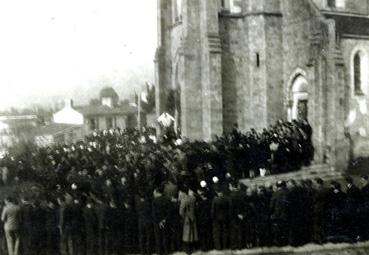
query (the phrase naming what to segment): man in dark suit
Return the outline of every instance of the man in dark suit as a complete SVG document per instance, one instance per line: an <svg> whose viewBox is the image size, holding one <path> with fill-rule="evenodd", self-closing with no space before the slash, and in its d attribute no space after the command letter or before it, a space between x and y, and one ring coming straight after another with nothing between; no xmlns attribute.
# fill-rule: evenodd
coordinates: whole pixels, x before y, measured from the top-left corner
<svg viewBox="0 0 369 255"><path fill-rule="evenodd" d="M163 187L159 187L154 190L154 198L152 208L152 213L154 226L154 230L156 247L156 253L160 255L163 254L168 254L169 250L168 231L169 231L168 226L168 222L170 214L171 202L167 197L163 195Z"/></svg>
<svg viewBox="0 0 369 255"><path fill-rule="evenodd" d="M347 214L345 218L346 218L347 222L347 234L352 241L356 241L359 237L359 230L361 222L360 223L359 212L359 205L361 204L362 198L360 189L355 185L352 178L348 177L344 180L346 180L346 184L347 204Z"/></svg>
<svg viewBox="0 0 369 255"><path fill-rule="evenodd" d="M369 223L368 219L369 215L369 178L366 174L361 177L362 186L361 191L362 200L360 204L360 220L361 224L360 231L360 239L364 241L369 239Z"/></svg>
<svg viewBox="0 0 369 255"><path fill-rule="evenodd" d="M315 179L316 187L316 191L313 198L313 239L315 243L321 244L325 242L327 226L328 216L327 209L328 211L328 189L325 187L323 179L317 178Z"/></svg>
<svg viewBox="0 0 369 255"><path fill-rule="evenodd" d="M233 181L230 186L231 192L229 196L230 200L231 207L230 222L230 243L232 250L236 250L244 248L245 240L245 230L246 206L245 204L246 200L246 194L240 190L240 186L238 181Z"/></svg>
<svg viewBox="0 0 369 255"><path fill-rule="evenodd" d="M85 240L86 254L90 254L92 255L97 254L98 240L98 220L94 205L91 199L89 198L86 203L86 205L83 209L84 226L85 232Z"/></svg>
<svg viewBox="0 0 369 255"><path fill-rule="evenodd" d="M67 244L67 254L78 254L82 253L82 245L83 235L82 237L83 232L82 232L84 225L82 209L79 199L75 198L72 202L67 204L64 210L63 214L63 232L65 236Z"/></svg>
<svg viewBox="0 0 369 255"><path fill-rule="evenodd" d="M140 252L142 254L150 254L151 252L150 247L150 242L152 235L152 223L151 206L150 201L146 198L144 194L139 194L139 195L136 201L136 208L138 219L138 229Z"/></svg>
<svg viewBox="0 0 369 255"><path fill-rule="evenodd" d="M230 212L230 208L231 208L229 199L225 196L223 191L221 189L214 198L212 204L211 216L213 221L213 237L215 249L222 250L228 248L229 228Z"/></svg>
<svg viewBox="0 0 369 255"><path fill-rule="evenodd" d="M198 197L197 202L196 211L197 209L196 215L198 227L198 232L200 245L200 249L205 252L210 250L213 248L212 233L212 224L211 217L208 216L211 215L211 210L212 202L209 196L208 192L206 188L201 188L203 189L198 190L199 199Z"/></svg>
<svg viewBox="0 0 369 255"><path fill-rule="evenodd" d="M96 216L97 214L98 224L98 233L97 235L98 239L97 243L98 249L97 247L98 253L99 255L103 255L105 254L106 236L106 227L105 223L107 206L103 201L104 200L96 199L95 210Z"/></svg>
<svg viewBox="0 0 369 255"><path fill-rule="evenodd" d="M256 245L260 247L269 246L272 242L272 238L270 234L270 197L267 193L267 191L265 187L264 186L260 186L258 190L257 199L256 197L255 206L255 211L257 212L255 216L255 227Z"/></svg>
<svg viewBox="0 0 369 255"><path fill-rule="evenodd" d="M105 248L105 252L108 254L118 254L118 253L121 249L123 237L122 239L123 229L123 222L124 222L122 210L120 210L114 200L110 200L109 205L106 210L105 213L105 243L106 241Z"/></svg>
<svg viewBox="0 0 369 255"><path fill-rule="evenodd" d="M31 203L28 198L29 197L25 197L22 199L21 210L21 216L23 224L22 223L21 236L21 253L24 253L28 251L29 254L32 255L34 250L31 242L33 237L35 227L33 221L33 207Z"/></svg>
<svg viewBox="0 0 369 255"><path fill-rule="evenodd" d="M306 203L304 195L306 194L302 186L298 185L296 181L292 179L288 181L288 190L287 203L288 201L287 207L288 213L289 235L289 244L293 246L298 246L302 245L303 237L304 232L306 231L305 226L306 215L305 215L307 208L304 207L305 203Z"/></svg>
<svg viewBox="0 0 369 255"><path fill-rule="evenodd" d="M56 254L54 255L60 254L60 246L59 248L60 240L60 235L58 227L58 208L56 207L57 203L54 199L48 199L47 204L47 206L45 210L45 222L46 236L45 234L46 240L46 254Z"/></svg>
<svg viewBox="0 0 369 255"><path fill-rule="evenodd" d="M272 226L273 240L274 244L278 246L286 246L288 243L288 234L289 230L288 225L288 192L285 181L277 181L277 190L272 196L270 205L271 215Z"/></svg>
<svg viewBox="0 0 369 255"><path fill-rule="evenodd" d="M347 237L346 232L347 223L345 217L347 207L347 197L345 193L341 190L341 184L335 181L331 181L331 188L329 192L329 205L328 209L329 217L328 228L328 232L327 230L328 235L327 240L334 242L344 242L349 241Z"/></svg>

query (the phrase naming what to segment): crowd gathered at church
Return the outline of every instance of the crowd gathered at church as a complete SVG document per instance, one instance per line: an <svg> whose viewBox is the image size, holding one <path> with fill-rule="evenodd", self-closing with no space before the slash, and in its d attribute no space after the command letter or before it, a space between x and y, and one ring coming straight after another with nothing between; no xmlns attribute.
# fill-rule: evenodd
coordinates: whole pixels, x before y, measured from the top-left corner
<svg viewBox="0 0 369 255"><path fill-rule="evenodd" d="M9 255L20 254L153 254L166 254L177 251L191 253L196 250L202 251L290 245L298 246L313 242L350 242L369 239L369 227L360 220L369 216L369 183L367 175L362 177L363 188L359 189L350 178L346 178L345 189L337 182L325 183L320 179L290 180L264 186L245 186L240 179L293 171L309 165L315 154L311 141L313 131L307 121L279 122L260 132L252 130L244 134L238 131L237 125L230 133L215 138L212 142L190 141L180 137L171 129L167 129L158 139L154 129L136 130L124 130L114 129L95 132L80 142L28 149L4 157L1 162L3 184L18 185L23 182L34 183L30 189L7 196L4 200L1 217L3 226L0 233L0 249L7 250Z"/></svg>

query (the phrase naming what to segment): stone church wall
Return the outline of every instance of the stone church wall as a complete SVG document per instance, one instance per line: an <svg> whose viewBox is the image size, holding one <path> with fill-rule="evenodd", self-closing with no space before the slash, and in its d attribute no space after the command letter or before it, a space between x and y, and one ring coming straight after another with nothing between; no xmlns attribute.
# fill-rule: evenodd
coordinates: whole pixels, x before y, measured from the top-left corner
<svg viewBox="0 0 369 255"><path fill-rule="evenodd" d="M360 51L364 53L363 57L369 61L369 40L361 39L341 39L341 47L345 62L345 74L348 93L349 104L348 105L349 109L346 119L346 123L345 123L347 130L350 134L352 145L352 157L369 157L369 112L368 108L369 102L369 66L364 67L366 70L367 79L366 84L362 84L362 89L363 95L355 95L353 80L353 57L356 52Z"/></svg>

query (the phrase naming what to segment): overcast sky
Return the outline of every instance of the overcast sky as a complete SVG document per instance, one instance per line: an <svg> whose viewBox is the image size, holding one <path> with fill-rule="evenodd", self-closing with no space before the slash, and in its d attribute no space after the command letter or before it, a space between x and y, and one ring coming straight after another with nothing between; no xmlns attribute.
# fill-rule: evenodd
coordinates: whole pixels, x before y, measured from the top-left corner
<svg viewBox="0 0 369 255"><path fill-rule="evenodd" d="M123 98L134 92L134 86L138 86L148 80L153 83L154 71L153 57L155 53L157 32L156 21L156 0L0 0L0 110L12 106L22 107L26 105L39 103L48 104L66 97L73 97L77 104L85 103L90 98L98 96L98 88L107 85L112 85Z"/></svg>

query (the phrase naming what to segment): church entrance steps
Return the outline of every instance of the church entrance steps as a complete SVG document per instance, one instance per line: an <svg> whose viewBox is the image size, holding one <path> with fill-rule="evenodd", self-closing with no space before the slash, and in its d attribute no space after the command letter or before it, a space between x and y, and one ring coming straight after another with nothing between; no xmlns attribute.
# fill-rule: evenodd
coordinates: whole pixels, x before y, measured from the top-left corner
<svg viewBox="0 0 369 255"><path fill-rule="evenodd" d="M248 186L262 186L260 185L268 186L271 184L275 184L277 181L282 180L286 181L290 179L299 180L309 179L320 178L326 181L337 180L342 180L343 176L341 172L337 171L333 168L327 164L315 164L308 167L304 167L299 171L280 174L266 176L264 177L258 177L251 179L242 179L241 182Z"/></svg>
<svg viewBox="0 0 369 255"><path fill-rule="evenodd" d="M329 243L322 245L313 244L309 244L304 246L295 248L290 246L284 247L278 247L260 248L232 251L231 250L221 251L198 252L192 253L195 255L290 255L294 254L305 255L363 255L369 254L369 242L360 242L362 243L351 244L345 243L339 244L335 244ZM175 253L173 254L177 255L182 255L186 253L181 252Z"/></svg>

